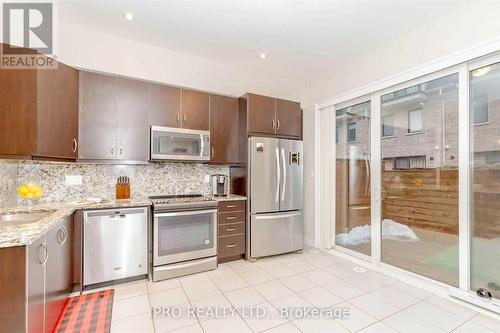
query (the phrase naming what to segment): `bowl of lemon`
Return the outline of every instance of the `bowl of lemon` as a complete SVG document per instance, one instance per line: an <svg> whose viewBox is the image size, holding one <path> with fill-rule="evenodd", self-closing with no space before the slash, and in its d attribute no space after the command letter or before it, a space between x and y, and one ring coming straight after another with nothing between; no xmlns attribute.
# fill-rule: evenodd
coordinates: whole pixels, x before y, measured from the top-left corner
<svg viewBox="0 0 500 333"><path fill-rule="evenodd" d="M21 198L28 200L36 200L40 199L43 195L43 188L38 182L31 180L27 180L22 183L18 188L18 193Z"/></svg>

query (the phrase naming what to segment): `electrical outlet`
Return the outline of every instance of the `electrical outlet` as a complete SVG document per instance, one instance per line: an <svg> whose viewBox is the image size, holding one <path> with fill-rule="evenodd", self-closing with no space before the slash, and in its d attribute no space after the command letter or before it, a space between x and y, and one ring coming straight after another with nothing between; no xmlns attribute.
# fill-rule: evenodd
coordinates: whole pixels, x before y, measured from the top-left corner
<svg viewBox="0 0 500 333"><path fill-rule="evenodd" d="M205 175L204 180L207 184L208 183L210 182L210 176L209 175Z"/></svg>
<svg viewBox="0 0 500 333"><path fill-rule="evenodd" d="M82 175L66 175L65 178L65 182L67 186L69 186L82 185L83 179Z"/></svg>

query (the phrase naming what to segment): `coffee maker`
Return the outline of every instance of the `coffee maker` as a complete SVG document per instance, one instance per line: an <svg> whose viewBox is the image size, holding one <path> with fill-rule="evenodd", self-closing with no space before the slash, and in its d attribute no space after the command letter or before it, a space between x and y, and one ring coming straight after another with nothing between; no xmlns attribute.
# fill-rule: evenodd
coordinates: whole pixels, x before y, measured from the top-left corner
<svg viewBox="0 0 500 333"><path fill-rule="evenodd" d="M212 175L212 192L213 196L227 196L228 192L228 178L226 175L218 174L214 174L216 175Z"/></svg>

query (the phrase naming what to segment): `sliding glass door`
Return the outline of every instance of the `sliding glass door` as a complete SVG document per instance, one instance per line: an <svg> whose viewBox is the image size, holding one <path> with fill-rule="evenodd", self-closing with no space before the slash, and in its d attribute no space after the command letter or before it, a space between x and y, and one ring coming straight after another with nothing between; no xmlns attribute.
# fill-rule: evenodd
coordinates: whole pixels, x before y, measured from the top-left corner
<svg viewBox="0 0 500 333"><path fill-rule="evenodd" d="M459 281L458 262L459 223L458 214L458 115L458 74L453 74L395 90L381 96L381 160L381 261L453 286L458 286Z"/></svg>
<svg viewBox="0 0 500 333"><path fill-rule="evenodd" d="M455 288L448 289L452 295L498 312L500 295L500 53L465 63L383 90L376 91L350 102L340 100L335 106L335 131L335 142L331 139L328 147L335 146L335 164L328 159L329 165L334 165L335 187L325 184L334 189L334 198L329 207L335 207L334 214L329 213L335 220L335 246L359 257L369 256L375 264L388 264Z"/></svg>
<svg viewBox="0 0 500 333"><path fill-rule="evenodd" d="M500 64L496 63L474 69L469 72L469 88L470 156L471 167L470 180L470 247L470 284L471 290L486 298L492 297L500 299Z"/></svg>
<svg viewBox="0 0 500 333"><path fill-rule="evenodd" d="M335 244L368 256L371 254L371 245L370 166L370 121L371 109L370 102L369 101L336 109L335 131L336 159L336 185L335 218L336 222L335 231Z"/></svg>

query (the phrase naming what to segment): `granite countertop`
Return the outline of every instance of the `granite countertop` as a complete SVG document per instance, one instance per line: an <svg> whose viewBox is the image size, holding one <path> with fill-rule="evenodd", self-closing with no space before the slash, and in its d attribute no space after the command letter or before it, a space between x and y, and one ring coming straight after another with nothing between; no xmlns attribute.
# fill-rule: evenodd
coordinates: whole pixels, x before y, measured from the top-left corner
<svg viewBox="0 0 500 333"><path fill-rule="evenodd" d="M81 209L99 209L127 207L143 207L151 205L151 201L147 198L133 198L124 200L108 200L98 203L70 203L49 203L8 207L0 207L0 214L16 213L43 212L53 212L52 214L38 221L26 223L18 223L0 222L0 248L28 245L35 241L49 230L62 219Z"/></svg>
<svg viewBox="0 0 500 333"><path fill-rule="evenodd" d="M80 202L58 203L49 203L30 205L23 205L12 207L0 207L0 214L17 213L42 212L52 212L50 215L38 221L26 223L18 223L0 222L0 248L28 245L35 241L49 230L62 219L72 214L78 210L82 210L131 207L143 207L151 205L151 201L146 197L138 197L124 200L105 200L99 203L86 203ZM247 200L247 197L232 194L224 197L214 197L215 201Z"/></svg>
<svg viewBox="0 0 500 333"><path fill-rule="evenodd" d="M213 196L214 200L219 201L226 201L243 200L247 200L247 197L233 194L230 194L226 196Z"/></svg>

